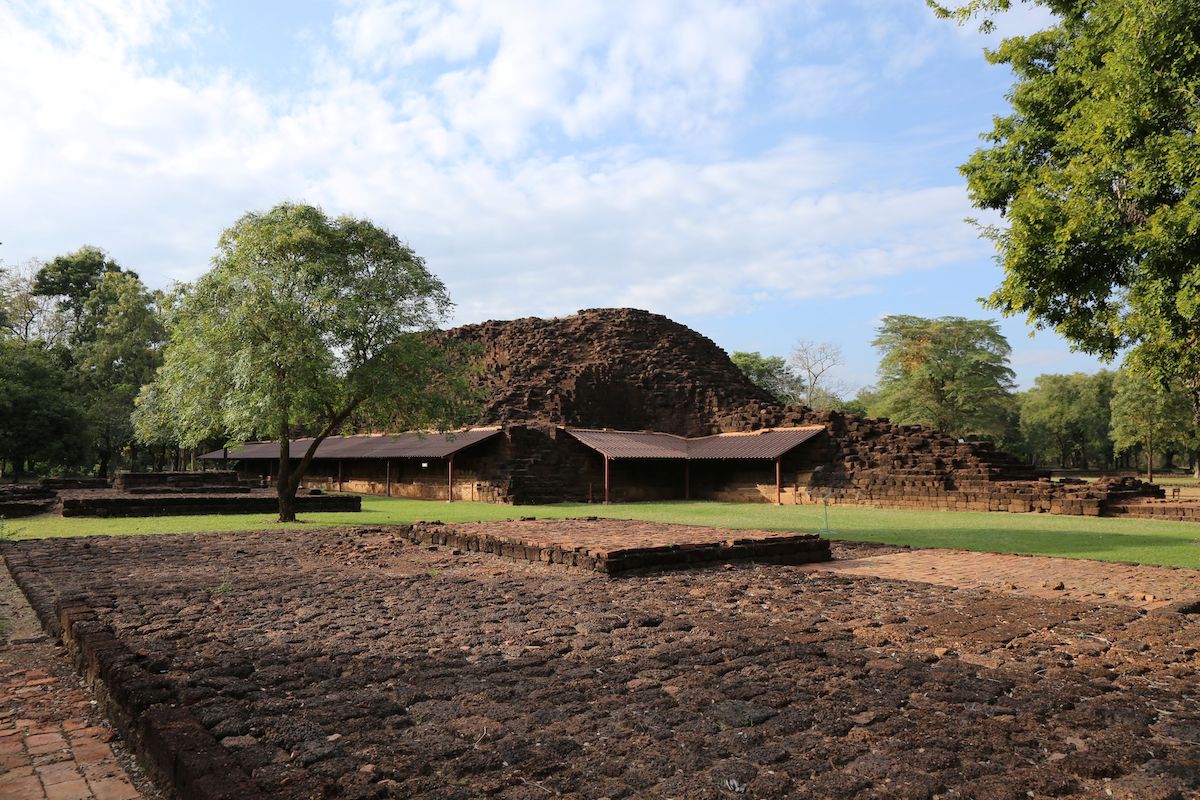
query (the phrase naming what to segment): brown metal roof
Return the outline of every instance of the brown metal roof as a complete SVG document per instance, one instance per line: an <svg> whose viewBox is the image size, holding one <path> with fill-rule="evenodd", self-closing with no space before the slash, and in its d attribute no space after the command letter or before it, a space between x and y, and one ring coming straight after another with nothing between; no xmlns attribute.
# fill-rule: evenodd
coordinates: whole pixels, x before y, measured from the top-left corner
<svg viewBox="0 0 1200 800"><path fill-rule="evenodd" d="M315 457L321 459L441 458L445 458L498 435L501 428L493 427L445 433L415 433L345 436L330 436L318 446ZM199 457L212 460L228 458L234 460L277 460L279 456L279 444L272 442L252 442L226 450L217 450ZM312 437L293 440L290 444L291 458L301 458L313 441Z"/></svg>
<svg viewBox="0 0 1200 800"><path fill-rule="evenodd" d="M566 428L566 432L587 446L613 459L673 459L686 460L688 456L688 442L685 438L663 433L581 429Z"/></svg>
<svg viewBox="0 0 1200 800"><path fill-rule="evenodd" d="M789 428L769 429L745 433L731 433L693 438L686 438L664 433L564 428L564 430L585 445L612 459L676 459L680 460L775 459L824 431L824 426L814 425Z"/></svg>

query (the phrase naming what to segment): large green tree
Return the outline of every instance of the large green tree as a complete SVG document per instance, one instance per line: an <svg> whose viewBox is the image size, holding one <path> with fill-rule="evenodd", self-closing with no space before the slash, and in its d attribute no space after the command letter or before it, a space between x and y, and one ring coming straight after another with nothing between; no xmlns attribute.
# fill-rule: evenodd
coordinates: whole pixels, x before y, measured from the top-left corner
<svg viewBox="0 0 1200 800"><path fill-rule="evenodd" d="M136 275L130 272L111 271L104 274L84 302L74 355L75 370L90 421L99 474L107 475L114 457L135 443L132 419L135 401L143 385L152 381L161 359L161 348L165 335L158 307L158 296L147 289Z"/></svg>
<svg viewBox="0 0 1200 800"><path fill-rule="evenodd" d="M884 415L901 424L924 424L955 435L976 434L998 436L1004 433L1012 404L1013 373L1008 364L1010 346L995 322L958 317L924 318L906 315L892 315L884 318L872 343L881 353L878 392L872 402L871 413Z"/></svg>
<svg viewBox="0 0 1200 800"><path fill-rule="evenodd" d="M452 307L443 284L427 270L422 259L391 233L365 220L348 217L331 219L314 206L284 203L262 213L248 213L222 234L211 270L186 291L169 317L170 340L155 392L174 421L179 442L189 447L220 430L232 443L265 434L279 441L280 467L277 485L280 521L295 520L295 492L321 441L357 420L384 429L448 428L469 420L474 414L469 374L433 331ZM291 439L309 433L316 438L298 460L291 460Z"/></svg>
<svg viewBox="0 0 1200 800"><path fill-rule="evenodd" d="M1200 56L1200 3L1190 0L1034 0L1056 14L1056 23L1041 33L1005 39L987 59L1012 69L1016 80L1009 97L1013 113L997 118L984 146L961 167L976 206L1002 213L1004 222L983 228L995 243L1006 276L988 301L995 308L1056 329L1083 350L1112 358L1125 347L1136 348L1130 368L1165 385L1179 384L1188 397L1194 430L1200 431ZM1010 0L976 0L953 9L931 4L942 14L964 19L1007 11Z"/></svg>
<svg viewBox="0 0 1200 800"><path fill-rule="evenodd" d="M0 339L0 465L6 464L11 473L19 479L28 468L74 466L81 464L87 449L87 423L77 403L69 374L40 346L10 339Z"/></svg>
<svg viewBox="0 0 1200 800"><path fill-rule="evenodd" d="M90 245L86 245L73 252L58 256L42 266L36 274L32 291L39 296L56 298L60 309L67 313L77 325L82 321L88 299L106 274L122 271L120 265L101 249Z"/></svg>
<svg viewBox="0 0 1200 800"><path fill-rule="evenodd" d="M1042 375L1037 377L1034 386L1020 397L1020 430L1026 448L1035 460L1042 463L1056 461L1063 467L1107 466L1111 462L1113 445L1110 436L1110 406L1113 388L1113 373L1102 371L1091 376L1083 373Z"/></svg>
<svg viewBox="0 0 1200 800"><path fill-rule="evenodd" d="M772 396L778 402L787 404L800 402L803 396L804 387L802 379L792 371L787 362L780 356L764 356L758 352L737 351L729 357L752 382Z"/></svg>
<svg viewBox="0 0 1200 800"><path fill-rule="evenodd" d="M1152 481L1155 455L1173 447L1194 448L1194 438L1191 432L1189 407L1185 395L1146 379L1138 373L1123 369L1117 373L1112 404L1112 436L1116 449L1122 451L1139 448L1146 460L1147 480Z"/></svg>

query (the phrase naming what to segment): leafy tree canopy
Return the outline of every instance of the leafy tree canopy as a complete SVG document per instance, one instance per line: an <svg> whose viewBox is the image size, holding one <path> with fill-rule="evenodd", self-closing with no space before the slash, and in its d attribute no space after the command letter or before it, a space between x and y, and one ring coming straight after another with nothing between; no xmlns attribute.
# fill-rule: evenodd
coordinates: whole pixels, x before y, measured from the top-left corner
<svg viewBox="0 0 1200 800"><path fill-rule="evenodd" d="M121 271L120 265L99 248L87 245L74 252L59 256L42 266L34 278L33 293L42 296L59 298L60 308L68 312L77 321L82 317L87 300L106 274Z"/></svg>
<svg viewBox="0 0 1200 800"><path fill-rule="evenodd" d="M1020 431L1031 456L1042 464L1057 461L1060 466L1086 467L1109 464L1112 454L1112 442L1109 435L1113 374L1107 370L1091 375L1076 373L1067 375L1049 374L1038 376L1035 386L1020 396Z"/></svg>
<svg viewBox="0 0 1200 800"><path fill-rule="evenodd" d="M737 351L729 357L752 382L772 396L778 402L786 404L800 402L804 388L802 379L792 371L787 362L780 356L764 356L758 352Z"/></svg>
<svg viewBox="0 0 1200 800"><path fill-rule="evenodd" d="M442 283L426 269L423 260L391 233L365 220L348 217L331 219L314 206L283 203L264 213L248 213L221 236L211 270L184 294L170 317L170 340L156 393L174 421L177 438L187 447L221 431L233 442L266 435L281 441L281 466L278 485L281 520L293 519L295 491L320 441L356 420L387 430L453 427L470 420L475 412L468 374L432 332L452 306ZM313 445L293 469L285 455L294 432L314 434Z"/></svg>
<svg viewBox="0 0 1200 800"><path fill-rule="evenodd" d="M86 422L75 400L69 375L40 347L9 339L0 339L0 429L0 461L7 462L18 477L27 466L38 464L74 466L83 462L87 449Z"/></svg>
<svg viewBox="0 0 1200 800"><path fill-rule="evenodd" d="M74 357L76 373L93 432L95 449L99 457L99 471L102 476L109 471L111 459L134 441L134 431L131 416L136 398L143 385L152 381L161 359L161 349L165 335L158 307L158 294L149 291L134 273L113 271L104 274L85 302Z"/></svg>
<svg viewBox="0 0 1200 800"><path fill-rule="evenodd" d="M1146 459L1148 479L1153 481L1153 464L1155 454L1173 447L1195 447L1195 440L1191 431L1189 407L1185 395L1147 379L1135 372L1123 369L1117 373L1111 409L1112 437L1117 450L1127 450L1140 447Z"/></svg>
<svg viewBox="0 0 1200 800"><path fill-rule="evenodd" d="M897 423L928 425L955 435L978 434L999 435L1004 432L1012 401L1013 373L1008 364L1010 346L995 322L952 317L930 319L906 315L893 315L884 318L872 343L881 353L878 393L873 400L872 412L887 416Z"/></svg>
<svg viewBox="0 0 1200 800"><path fill-rule="evenodd" d="M1166 384L1182 378L1192 407L1193 427L1200 429L1200 198L1200 7L1192 0L1036 0L1057 15L1056 25L1033 35L1006 39L988 59L1012 68L1017 80L1009 96L1013 113L996 119L981 148L962 167L975 205L1002 213L1004 224L983 229L995 242L1006 277L988 302L1006 314L1023 314L1036 324L1055 328L1080 348L1112 359L1123 347L1136 346L1139 359L1129 366ZM1002 12L1012 5L1008 0L976 0L952 9L931 3L941 14L963 19Z"/></svg>

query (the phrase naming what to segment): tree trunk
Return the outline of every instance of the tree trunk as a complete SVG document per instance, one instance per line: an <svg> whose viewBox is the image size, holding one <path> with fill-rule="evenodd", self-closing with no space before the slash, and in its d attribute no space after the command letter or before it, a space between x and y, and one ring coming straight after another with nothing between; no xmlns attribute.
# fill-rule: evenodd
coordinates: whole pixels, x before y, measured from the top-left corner
<svg viewBox="0 0 1200 800"><path fill-rule="evenodd" d="M108 471L111 455L107 450L101 450L99 453L99 459L98 477L104 478L108 478Z"/></svg>
<svg viewBox="0 0 1200 800"><path fill-rule="evenodd" d="M295 522L295 497L296 487L291 480L290 447L289 433L286 414L283 414L279 428L279 471L277 481L277 493L279 508L279 522Z"/></svg>
<svg viewBox="0 0 1200 800"><path fill-rule="evenodd" d="M1153 455L1152 437L1147 436L1146 441L1146 458L1147 480L1148 483L1153 483Z"/></svg>

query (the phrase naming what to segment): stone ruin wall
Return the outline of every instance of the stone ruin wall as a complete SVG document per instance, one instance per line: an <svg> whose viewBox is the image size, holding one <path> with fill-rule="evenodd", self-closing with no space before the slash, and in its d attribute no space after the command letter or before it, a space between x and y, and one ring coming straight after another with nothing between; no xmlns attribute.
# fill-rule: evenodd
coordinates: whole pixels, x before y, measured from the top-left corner
<svg viewBox="0 0 1200 800"><path fill-rule="evenodd" d="M1146 498L1162 498L1163 489L1128 477L1090 483L1066 480L1052 481L1047 472L1039 471L984 441L964 441L920 425L896 425L885 419L868 418L836 411L816 411L800 406L752 405L721 417L720 424L725 430L753 430L766 427L818 424L826 426L823 458L813 453L814 466L807 478L808 502L820 502L827 496L831 503L882 508L976 511L1034 512L1094 516L1133 512L1132 505Z"/></svg>
<svg viewBox="0 0 1200 800"><path fill-rule="evenodd" d="M821 502L827 495L833 503L888 508L1001 511L1088 515L1140 513L1144 498L1162 498L1162 489L1130 478L1086 484L1052 480L986 442L964 441L924 427L776 403L748 379L713 341L663 316L631 309L595 309L558 319L525 318L506 322L491 321L448 331L449 338L479 346L485 366L480 380L487 397L482 423L505 425L503 444L481 460L480 475L503 501L521 504L563 501L586 501L598 458L555 427L559 425L657 431L692 436L809 424L825 424L828 433L804 448L805 460L786 481L785 502ZM740 487L734 496L746 500L769 500L749 487Z"/></svg>

